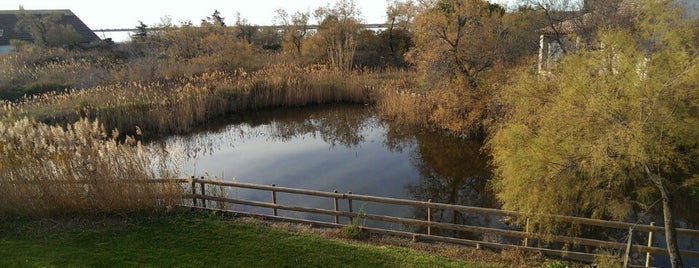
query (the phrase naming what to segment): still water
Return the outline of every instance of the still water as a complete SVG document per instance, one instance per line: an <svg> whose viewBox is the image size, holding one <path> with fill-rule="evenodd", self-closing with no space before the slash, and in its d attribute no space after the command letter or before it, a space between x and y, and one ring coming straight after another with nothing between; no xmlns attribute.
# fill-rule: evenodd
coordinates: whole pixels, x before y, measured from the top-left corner
<svg viewBox="0 0 699 268"><path fill-rule="evenodd" d="M182 172L190 176L203 177L233 181L326 191L350 192L358 194L446 203L480 207L497 208L497 203L487 184L490 174L486 158L480 151L481 142L469 141L421 129L407 128L377 119L370 107L337 105L294 109L268 110L238 114L209 123L192 134L170 137L161 142L180 148L186 157ZM440 221L503 228L508 228L499 218L466 214L450 211L434 211L434 219ZM407 208L368 203L354 204L365 213L425 219L426 212ZM333 209L332 200L279 193L277 197L279 203L327 209ZM678 227L696 229L698 220L695 206L679 206L678 211ZM226 194L231 197L249 200L271 202L270 193L251 190L237 190ZM285 211L280 211L280 215L332 222L332 217ZM680 237L681 248L698 248L696 238ZM270 209L235 206L235 210L271 214ZM364 222L368 226L403 229L403 226L388 226L372 222ZM656 234L655 246L664 246L662 235ZM667 258L663 256L655 256L655 263L663 264ZM466 234L444 234L479 239ZM686 258L689 264L697 266L698 261ZM340 209L347 210L346 204L341 204ZM696 204L695 200L683 199L688 202ZM639 240L645 239L639 234Z"/></svg>
<svg viewBox="0 0 699 268"><path fill-rule="evenodd" d="M243 182L327 191L351 192L358 194L439 202L484 207L497 207L486 183L489 176L485 158L480 153L480 142L467 141L429 131L398 126L377 119L370 107L341 105L296 109L263 111L240 114L211 123L193 134L168 138L165 142L180 147L187 157L183 174ZM411 217L425 217L420 212L397 208L378 207L371 204L356 204L368 213L383 213L394 216ZM327 200L282 195L278 199L287 204L313 205L330 209L332 204ZM231 194L238 198L270 201L269 193L241 190ZM443 221L460 222L466 219L463 215L442 213ZM302 213L285 212L281 214L297 216Z"/></svg>

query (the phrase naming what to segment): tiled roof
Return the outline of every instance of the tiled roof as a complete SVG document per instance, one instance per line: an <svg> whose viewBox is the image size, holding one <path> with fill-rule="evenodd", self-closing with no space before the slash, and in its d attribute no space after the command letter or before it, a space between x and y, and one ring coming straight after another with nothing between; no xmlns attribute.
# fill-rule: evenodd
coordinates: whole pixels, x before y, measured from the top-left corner
<svg viewBox="0 0 699 268"><path fill-rule="evenodd" d="M57 23L65 25L71 25L81 37L81 42L87 43L100 40L98 36L88 27L74 14L69 10L25 10L28 14L39 15L47 15L60 14L60 18ZM10 40L14 39L33 42L33 39L29 33L22 31L16 31L15 26L18 20L17 16L18 10L0 10L0 29L2 33L0 36L0 46L10 45Z"/></svg>

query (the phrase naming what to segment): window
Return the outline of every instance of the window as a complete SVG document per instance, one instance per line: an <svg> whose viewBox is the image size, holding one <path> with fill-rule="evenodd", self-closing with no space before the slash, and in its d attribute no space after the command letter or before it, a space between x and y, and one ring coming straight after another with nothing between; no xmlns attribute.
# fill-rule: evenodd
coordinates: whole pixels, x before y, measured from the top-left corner
<svg viewBox="0 0 699 268"><path fill-rule="evenodd" d="M4 30L2 29L0 29L0 37L2 37L4 32Z"/></svg>

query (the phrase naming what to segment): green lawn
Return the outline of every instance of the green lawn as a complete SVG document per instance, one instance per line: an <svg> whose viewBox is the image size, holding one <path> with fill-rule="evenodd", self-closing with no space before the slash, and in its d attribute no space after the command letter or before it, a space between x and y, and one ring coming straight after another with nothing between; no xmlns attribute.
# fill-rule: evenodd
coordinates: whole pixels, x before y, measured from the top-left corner
<svg viewBox="0 0 699 268"><path fill-rule="evenodd" d="M79 224L75 227L69 227L61 221L42 220L38 221L0 221L0 267L236 267L487 267L473 265L439 256L433 256L400 247L355 245L310 235L295 234L269 227L232 221L200 213L185 213L170 216L141 218L120 222L113 219Z"/></svg>

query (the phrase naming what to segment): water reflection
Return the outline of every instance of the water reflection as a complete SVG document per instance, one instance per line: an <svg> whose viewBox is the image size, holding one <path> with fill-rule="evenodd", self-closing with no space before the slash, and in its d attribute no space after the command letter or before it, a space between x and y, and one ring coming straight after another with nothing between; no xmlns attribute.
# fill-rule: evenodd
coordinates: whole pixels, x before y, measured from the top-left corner
<svg viewBox="0 0 699 268"><path fill-rule="evenodd" d="M184 169L188 175L201 176L208 174L212 177L264 184L271 184L328 191L337 190L362 194L411 199L476 206L495 207L495 201L485 185L489 175L485 159L479 152L480 144L428 131L402 127L378 120L369 107L341 105L298 109L273 110L240 114L210 123L195 134L171 137L162 142L170 145L177 144L188 158ZM424 218L424 211L412 211L408 209L378 208L366 205L367 212L386 213L393 216ZM466 215L440 210L437 220L461 223L476 220ZM305 200L291 200L303 203Z"/></svg>
<svg viewBox="0 0 699 268"><path fill-rule="evenodd" d="M243 113L209 123L194 134L170 137L159 142L170 145L177 144L188 157L183 170L187 175L202 176L206 174L221 179L324 191L352 192L361 194L410 199L471 206L497 208L498 204L488 186L490 174L486 159L480 152L481 143L474 141L467 141L422 129L407 128L378 120L369 107L340 105L297 109L273 110ZM506 228L499 218L438 210L433 212L433 221ZM368 213L422 219L426 219L426 211L366 204L354 204ZM329 209L333 206L330 200L279 194L278 201L287 205L298 205ZM697 215L692 204L678 215L680 227L696 228ZM270 194L241 190L231 193L235 197L260 201L270 201ZM481 237L473 234L431 230L437 233L475 239L500 240L496 237ZM292 212L280 212L282 216L303 217L316 220L332 219ZM693 247L695 239L680 243L685 247ZM250 208L234 208L267 214L272 211L256 211ZM677 203L696 204L695 200ZM398 228L403 226L388 226Z"/></svg>
<svg viewBox="0 0 699 268"><path fill-rule="evenodd" d="M411 161L419 173L419 181L408 184L404 187L412 200L429 200L433 202L491 208L499 208L495 198L488 185L491 173L487 165L486 157L480 153L481 141L470 141L444 135L436 140L433 133L425 132L413 132L409 136L413 138L417 146L412 153ZM432 220L447 223L506 228L510 228L502 222L500 217L475 214L468 214L458 211L437 209L432 211ZM472 233L433 229L434 234L473 239L485 239L480 235L476 235ZM427 218L427 212L423 210L414 210L414 217L423 219ZM390 145L399 144L405 144L402 142L391 142ZM418 232L426 232L425 228L420 228ZM487 238L491 240L501 240L498 238ZM406 131L396 131L404 134Z"/></svg>

